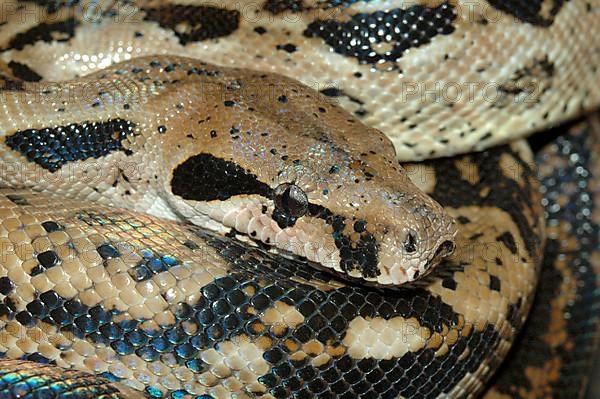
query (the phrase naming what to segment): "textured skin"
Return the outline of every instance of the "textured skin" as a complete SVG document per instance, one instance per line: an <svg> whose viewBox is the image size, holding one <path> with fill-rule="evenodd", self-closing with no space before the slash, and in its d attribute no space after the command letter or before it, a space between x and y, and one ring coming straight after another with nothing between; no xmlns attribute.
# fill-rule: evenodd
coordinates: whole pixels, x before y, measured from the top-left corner
<svg viewBox="0 0 600 399"><path fill-rule="evenodd" d="M122 398L133 399L143 398L144 395L121 384L112 382L108 380L89 373L79 371L58 369L54 366L28 361L8 361L0 359L0 393L5 399L28 398L53 398L64 399L68 398L85 399L118 399Z"/></svg>
<svg viewBox="0 0 600 399"><path fill-rule="evenodd" d="M229 238L218 237L196 227L159 220L138 213L21 190L2 191L0 235L6 260L1 266L2 328L0 350L9 358L55 362L58 366L87 370L145 392L167 391L175 398L205 394L217 399L228 395L271 397L405 397L468 396L480 391L509 348L526 315L533 294L541 253L543 223L537 183L528 165L531 161L529 150L521 143L479 154L409 166L414 181L427 176L428 190L461 223L456 254L413 288L384 292L362 286L343 284L301 262L273 256ZM10 371L14 366L10 361L1 366ZM66 378L59 374L49 373L49 377Z"/></svg>
<svg viewBox="0 0 600 399"><path fill-rule="evenodd" d="M339 274L380 285L399 285L425 274L454 248L455 223L436 202L417 189L397 162L391 144L381 132L365 126L341 108L328 102L325 96L279 75L220 67L187 58L161 56L138 58L58 86L53 83L29 83L17 90L4 90L4 107L0 112L0 136L6 138L0 148L0 159L14 169L0 177L0 184L50 191L73 198L90 199L174 219L185 220L220 232L234 230L282 250L304 256ZM286 187L293 187L295 194L286 193ZM263 95L266 86L273 95Z"/></svg>
<svg viewBox="0 0 600 399"><path fill-rule="evenodd" d="M4 1L2 16L7 23L0 27L0 48L6 48L1 58L28 66L33 72L22 73L25 77L52 80L64 79L140 55L157 53L187 55L219 64L278 72L299 79L309 87L325 92L369 125L384 131L393 141L400 159L409 161L455 154L488 147L540 130L600 105L600 94L594 88L600 80L600 34L596 31L600 0L472 1L391 0L363 2L333 0L185 1L176 6L167 1L75 1L60 1L58 8L50 1L18 2Z"/></svg>
<svg viewBox="0 0 600 399"><path fill-rule="evenodd" d="M554 140L538 152L536 161L540 168L546 209L550 215L549 240L546 246L543 275L529 320L522 335L487 392L485 398L579 398L583 392L590 359L596 344L597 318L592 305L598 302L596 285L598 246L598 218L594 204L584 189L590 186L592 195L598 195L599 184L596 179L600 174L599 164L596 158L600 125L597 115L584 123L577 123L570 130L570 135ZM8 380L17 387L12 391L0 391L7 399L27 397L24 393L54 388L58 392L75 392L77 399L104 397L136 398L135 394L118 383L89 376L82 388L83 374L52 369L26 362L0 361L0 389ZM269 315L279 321L278 325L270 327L269 337L276 333L277 328L288 337L298 337L298 325L293 334L285 330L285 323L293 323L294 315L286 311L287 318L272 311ZM234 241L221 241L220 253L232 261L238 254L239 244ZM262 254L255 258L242 257L235 262L239 267L257 271L260 259L270 259ZM581 205L577 209L561 208L569 203L563 196L566 191ZM366 312L375 297L366 291L357 291L369 298L360 312ZM34 328L30 328L29 337L44 341L44 335ZM343 310L345 302L331 291L327 298L339 298L334 303ZM283 274L299 272L290 260ZM22 331L26 328L13 321L13 331ZM20 348L29 348L27 339L20 338ZM55 321L48 317L47 323L38 323L48 329ZM77 358L72 349L67 349L67 359ZM226 294L220 293L210 301L213 305ZM221 281L220 288L231 293L231 287ZM442 285L450 287L454 278L442 280ZM490 304L489 298L481 305L472 309L483 309ZM306 315L306 301L296 299L304 305L298 307ZM123 372L114 362L104 366ZM305 367L300 367L297 375L308 375ZM474 352L469 352L472 364L477 365ZM420 397L409 388L404 389L411 394L406 397ZM346 371L345 378L361 381ZM6 278L0 281L1 289L6 290ZM203 303L202 307L204 316L210 304ZM313 312L313 319L318 314L327 315L327 311ZM39 355L33 355L31 360L44 361ZM448 170L449 162L439 166L443 170ZM449 290L443 290L446 299L451 298ZM307 286L301 285L296 295L304 291ZM113 392L100 397L98 391ZM421 174L416 173L412 176L419 182ZM449 347L451 353L458 350L456 345ZM454 164L464 166L465 158ZM575 174L564 173L573 167ZM570 176L576 179L577 184L572 185ZM430 310L436 302L427 302ZM459 286L469 282L459 279ZM420 377L412 376L411 380L419 381ZM75 274L71 274L71 282L76 280ZM283 362L273 370L281 370ZM42 346L46 351L50 351L50 346ZM475 224L469 224L473 228L482 227ZM414 299L410 305L419 306ZM488 259L490 253L488 248L485 252ZM304 280L311 274L302 274ZM122 394L113 393L118 388ZM454 391L453 396L463 396ZM211 291L207 286L202 292ZM426 320L423 313L419 320ZM477 156L469 161L478 161ZM220 258L205 258L213 261ZM474 331L463 327L463 331ZM64 381L64 384L50 381ZM417 327L416 323L408 332ZM380 310L384 308L378 301ZM342 366L340 359L336 364ZM406 338L406 329L402 336Z"/></svg>
<svg viewBox="0 0 600 399"><path fill-rule="evenodd" d="M565 129L557 129L548 136L564 135L549 142L545 139L535 145L539 148L536 156L543 193L548 235L539 285L529 318L521 334L521 338L516 343L484 398L488 399L573 398L583 398L590 374L591 367L598 349L599 325L598 317L600 261L600 212L598 208L600 201L600 114L596 113L584 120L573 123L565 135Z"/></svg>
<svg viewBox="0 0 600 399"><path fill-rule="evenodd" d="M128 2L145 9L127 8L125 2L108 2L113 9L102 15L100 19L89 17L83 20L77 10L74 14L71 5L82 6L89 11L85 1L38 2L21 2L24 8L11 8L11 1L3 5L2 20L8 22L0 27L0 36L6 39L2 55L6 61L19 60L9 63L0 80L1 85L5 91L19 91L26 87L18 78L30 80L64 78L77 74L87 73L94 64L106 64L129 56L158 51L154 43L162 43L161 51L207 57L219 63L239 62L243 65L265 67L272 62L274 69L302 79L327 95L336 98L351 111L386 131L392 138L401 156L407 160L466 151L472 148L482 148L526 133L590 108L598 103L596 92L588 90L598 81L598 39L588 33L593 30L593 18L598 6L595 2L532 2L526 6L523 2L500 2L478 3L477 7L484 5L484 9L472 13L464 8L467 4L431 2L404 4L361 4L347 8L334 19L330 18L337 10L327 8L329 3L321 3L317 6L304 2L288 2L268 1L258 7L270 15L269 26L248 16L243 8L237 18L236 11L219 9L213 5L195 6L159 7L163 2L148 3ZM530 298L535 274L531 269L523 275L500 271L500 277L484 263L490 262L489 243L494 243L493 250L502 247L510 252L526 250L530 256L538 250L542 238L540 225L532 215L539 212L528 208L535 200L528 179L517 179L511 184L497 176L514 176L515 170L522 171L523 164L508 166L502 155L493 151L482 156L483 162L476 156L450 161L444 160L423 169L427 171L435 170L436 182L435 196L445 199L444 203L451 208L469 204L467 214L456 213L466 232L475 229L469 237L459 236L463 249L468 241L473 241L475 247L483 247L467 258L480 267L459 263L458 270L444 268L424 283L427 296L439 294L443 301L449 301L458 314L466 314L468 320L496 320L495 328L501 339L486 331L481 339L469 324L458 324L462 336L478 346L463 348L460 339L453 345L456 329L442 330L442 335L448 333L443 345L450 345L452 350L434 346L440 341L436 336L412 334L415 328L421 329L433 315L444 320L442 309L429 299L424 310L418 294L408 305L400 302L398 311L403 311L408 306L411 311L420 314L421 328L411 323L403 331L411 331L410 337L419 336L428 340L429 349L436 348L437 359L442 365L432 361L428 367L416 368L414 362L428 362L432 355L417 351L417 359L411 351L401 359L405 368L404 380L396 380L397 385L381 396L398 393L409 397L432 396L437 392L446 392L452 397L475 395L491 372L499 363L521 323L529 304L524 298ZM511 377L501 377L497 390L503 394L529 397L555 395L559 397L571 396L560 391L563 373L556 379L557 362L562 362L560 355L551 358L539 369L550 370L550 388L540 376L544 374L534 367L522 370L525 363L517 361L518 367ZM400 36L385 25L376 26L384 33L375 33L367 27L368 35L390 35L395 44L367 44L367 51L357 50L355 44L366 44L363 39L340 37L337 30L341 25L346 28L365 24L363 16L354 15L357 9L372 11L385 5L409 7L408 11L398 10L376 14L372 19L376 25L381 21L388 20L399 25ZM344 371L343 378L352 388L341 383L329 389L347 390L353 398L369 383L381 380L381 373L372 371L364 376L352 369ZM47 274L57 279L64 274L55 271L64 266L55 254L43 251L30 260L51 266L35 266L30 270L35 277ZM289 395L297 384L296 379L267 377L260 381L272 394ZM108 135L99 148L91 144L90 151L98 156L116 149L126 154L130 149L121 146L122 136ZM506 294L505 283L515 277L515 285L511 285L509 298L523 299L512 303L504 311L491 307L488 292L492 292L492 297ZM489 218L490 214L499 208L508 214L500 224L492 226L488 223L473 223L467 216L469 211L482 212L478 217ZM236 383L226 376L228 370L216 365L210 372L225 379L212 393L216 396L236 390ZM552 325L544 325L545 329L559 334L564 340L564 321L559 308L566 305L559 299L552 306L558 310L553 313ZM235 254L228 261L242 267L246 266L246 259L234 250L253 251L245 247L238 247L235 242L225 240L223 246ZM28 311L17 316L12 308L14 304L11 299L4 303L7 318L14 316L15 323L30 323ZM456 101L455 97L449 98L448 91L458 87L463 89L462 99L467 98L463 91L475 87L476 98ZM567 334L565 341L556 342L556 336L550 337L545 344L555 349L565 342L566 350L583 347L569 344L569 338L574 336L574 331ZM47 316L45 322L54 323L66 316L59 303L54 315ZM500 82L492 85L500 95L492 101L480 96L490 94L484 90L491 82ZM140 366L139 362L131 359L125 368L116 367L118 373L128 373ZM315 374L307 389L318 390L321 383L312 380L327 377L325 372ZM509 261L511 268L525 263L538 264L532 259L520 259L516 256ZM101 330L100 335L109 334L104 339L95 334L95 339L115 340L113 326ZM173 381L157 371L161 389L169 388ZM442 84L429 101L426 86L428 82L434 84ZM371 334L373 329L381 328L381 322L370 320L363 327ZM163 358L169 367L173 365L171 356L185 355L188 347ZM95 250L100 257L106 256L114 251L109 247L99 246ZM0 366L3 373L23 366L9 362ZM148 276L149 272L134 267L130 277ZM58 167L56 159L43 159L47 170ZM518 379L512 378L515 374L526 375L527 381L516 388ZM417 20L416 15L423 17L414 30L405 31L406 27ZM55 125L45 125L51 129L42 132L44 141L54 132ZM326 52L325 64L319 64L314 54ZM270 372L279 375L288 371L279 364ZM382 384L372 384L370 396L376 395L378 389L383 389ZM104 385L104 381L98 380L99 385L109 390L115 389L118 383ZM364 372L374 362L359 363L357 368ZM159 395L154 386L146 389L146 396ZM433 189L432 179L420 179L426 188ZM318 355L303 346L301 351L315 359ZM80 126L63 124L63 130L76 131ZM9 202L26 208L21 199L13 197ZM49 370L48 375L62 379L71 377L67 374L55 374ZM134 18L118 25L113 22L126 16ZM15 351L30 347L26 338ZM449 371L428 374L437 368L450 367ZM299 378L309 378L313 371L302 371ZM49 279L61 289L68 289L68 285ZM154 209L155 213L165 214L164 204L159 204L159 209ZM289 312L285 316L269 313L289 323ZM229 355L230 346L214 347ZM565 357L565 370L576 366ZM346 360L338 360L335 366L348 367ZM313 317L315 328L320 328L321 318ZM290 17L295 18L300 10L304 11L300 20L290 21ZM387 331L379 336L383 343L391 333ZM401 41L402 32L406 33L412 42ZM434 279L442 288L442 295L436 292ZM126 120L114 120L109 123L128 125ZM294 263L287 260L277 260L280 266ZM19 130L13 144L22 138L23 130ZM23 238L23 234L17 233L11 236L18 241ZM273 43L277 41L275 56L271 60ZM461 352L457 363L452 363L453 355ZM10 372L4 381L14 382L14 377ZM180 391L170 393L175 398L185 395ZM487 18L490 10L500 10L491 18ZM389 367L388 363L375 362L377 367ZM359 337L361 343L368 343L370 334L364 338ZM181 20L194 21L196 25L191 27ZM369 306L362 305L360 312L369 312ZM398 376L396 371L385 370L394 378ZM562 271L560 263L552 262L552 266ZM105 317L95 311L93 319ZM395 325L397 335L404 327ZM466 192L472 194L469 198L459 196ZM283 391L276 391L283 379ZM147 375L142 373L140 378L146 383ZM31 360L44 361L40 357L32 356ZM39 302L31 310L40 311ZM574 373L576 379L584 373L580 371ZM66 312L72 312L72 306L65 306ZM125 344L118 345L111 341L120 351ZM430 19L434 20L432 29L427 23ZM383 301L392 300L398 294L394 294ZM93 108L96 99L90 98L90 104ZM378 354L381 348L368 349ZM586 303L581 309L590 309L590 304ZM448 375L461 377L453 379L449 382ZM57 20L53 13L57 11L61 15ZM368 294L362 303L370 303ZM44 228L54 229L53 225L46 224ZM440 183L443 176L448 176L447 181ZM390 309L382 310L380 306L376 312L386 312ZM77 345L83 352L85 343ZM96 395L91 387L87 394ZM111 34L100 35L103 29ZM406 96L414 90L411 100ZM125 298L133 295L126 290ZM328 313L320 309L319 316ZM401 339L407 345L406 334ZM353 378L359 378L358 382L352 384ZM139 388L134 380L128 382ZM176 333L167 339L178 338ZM362 80L357 91L356 82ZM4 330L10 334L12 326ZM127 279L115 280L122 284ZM454 297L449 291L459 292ZM327 355L316 362L327 360ZM471 373L464 374L466 366ZM105 129L103 125L92 129ZM476 306L479 300L485 305ZM238 339L234 344L245 343ZM323 333L317 338L322 338L328 333ZM322 348L327 351L327 341ZM105 375L113 380L115 375ZM450 279L443 274L450 272ZM569 283L569 276L562 281ZM486 340L486 347L479 343ZM16 391L19 398L23 391ZM25 217L23 223L32 220ZM233 366L227 364L230 373ZM405 109L397 104L408 105ZM259 38L253 43L251 37ZM30 20L26 15L35 15ZM19 30L28 34L19 35ZM364 293L364 288L355 288ZM478 65L483 61L489 65ZM515 191L521 194L511 196ZM231 362L232 357L224 356ZM377 53L369 53L372 48ZM325 85L321 84L325 75ZM424 172L427 177L432 172ZM33 332L29 337L37 337ZM532 365L536 360L528 360ZM365 63L362 67L357 61ZM46 198L43 205L48 206ZM243 40L237 40L243 34ZM576 235L582 232L574 230ZM172 262L168 259L160 262ZM507 319L510 327L506 328ZM259 58L266 55L270 58ZM567 264L573 266L576 262Z"/></svg>

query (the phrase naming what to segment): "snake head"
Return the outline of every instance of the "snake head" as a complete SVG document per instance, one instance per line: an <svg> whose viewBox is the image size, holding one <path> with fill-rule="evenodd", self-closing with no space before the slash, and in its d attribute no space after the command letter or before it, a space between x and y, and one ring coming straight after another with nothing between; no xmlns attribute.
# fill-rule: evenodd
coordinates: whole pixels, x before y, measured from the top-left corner
<svg viewBox="0 0 600 399"><path fill-rule="evenodd" d="M317 265L346 278L383 286L396 286L416 279L429 271L454 249L455 223L440 205L414 185L396 159L393 145L381 132L366 126L318 93L292 80L276 75L235 71L223 68L220 76L226 88L232 87L228 80L235 80L235 87L246 90L228 90L217 85L204 87L197 117L186 116L186 121L165 140L174 140L170 151L165 154L167 169L166 187L171 205L186 219L198 225L226 232L234 231L250 239L259 241L283 253L291 253L305 258Z"/></svg>
<svg viewBox="0 0 600 399"><path fill-rule="evenodd" d="M363 280L378 286L393 286L412 281L428 273L444 257L454 252L455 223L436 202L414 188L402 170L398 166L396 179L388 183L379 181L371 173L350 172L338 178L320 179L322 185L300 184L296 181L280 183L274 191L271 217L286 234L282 240L276 235L276 245L302 255L335 273L354 280ZM319 175L308 172L317 181Z"/></svg>

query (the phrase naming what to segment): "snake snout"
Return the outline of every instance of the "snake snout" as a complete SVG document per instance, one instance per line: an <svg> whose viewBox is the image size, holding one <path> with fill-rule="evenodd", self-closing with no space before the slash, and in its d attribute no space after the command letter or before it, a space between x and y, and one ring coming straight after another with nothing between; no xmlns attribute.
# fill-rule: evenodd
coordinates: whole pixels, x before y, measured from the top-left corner
<svg viewBox="0 0 600 399"><path fill-rule="evenodd" d="M413 209L414 223L413 231L416 231L417 243L418 252L412 253L408 250L414 248L410 232L406 237L404 243L404 254L409 258L419 257L407 271L408 281L415 280L429 273L440 263L442 259L452 254L456 248L455 239L457 231L457 227L453 218L436 202L425 200L423 204Z"/></svg>

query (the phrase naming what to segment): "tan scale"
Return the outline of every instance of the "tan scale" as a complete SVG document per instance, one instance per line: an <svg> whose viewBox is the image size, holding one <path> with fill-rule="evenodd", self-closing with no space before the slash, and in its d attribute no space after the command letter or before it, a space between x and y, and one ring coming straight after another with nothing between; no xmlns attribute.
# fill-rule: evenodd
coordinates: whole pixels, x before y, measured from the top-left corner
<svg viewBox="0 0 600 399"><path fill-rule="evenodd" d="M109 19L96 27L85 23L77 30L74 40L68 43L74 50L65 54L61 44L49 50L42 42L21 51L11 50L3 53L3 61L36 59L44 68L38 69L48 80L61 79L83 74L122 60L156 51L155 43L165 43L164 51L207 58L216 63L230 63L233 58L226 50L234 49L236 65L245 65L272 70L300 78L317 89L333 86L341 88L351 95L374 97L375 101L365 104L367 111L363 119L382 130L391 137L401 158L412 159L441 156L482 148L517 137L595 106L599 100L593 93L586 92L585 87L597 80L597 71L587 67L598 62L591 37L572 21L591 23L593 17L582 2L573 1L566 4L550 28L544 30L520 23L508 15L497 13L496 19L483 26L481 9L472 15L461 8L455 34L436 37L430 45L411 50L400 61L402 73L381 72L386 68L398 66L387 63L370 70L325 48L317 48L318 39L306 39L299 35L306 23L290 23L277 16L268 29L289 31L300 51L293 54L278 51L274 59L261 59L247 49L271 52L276 42L270 37L259 39L251 34L253 28L264 21L243 19L239 31L228 37L185 48L177 44L173 34L142 20L142 14L131 14L127 24L116 25ZM126 241L132 238L137 248L150 247L182 250L181 245L170 245L172 240L182 244L170 234L177 224L156 220L157 233L153 228L138 229L134 233L123 224L108 227L100 233L88 226L74 227L78 238L86 237L74 257L81 258L81 265L62 264L51 269L32 284L28 275L33 264L24 266L42 249L54 248L63 256L64 236L56 241L46 238L34 243L32 237L42 232L37 220L23 214L20 223L9 222L6 229L15 255L6 265L6 275L19 285L18 293L23 300L32 300L34 286L40 290L54 289L68 297L77 296L86 304L104 303L123 309L136 318L151 317L148 326L167 325L174 321L171 306L185 297L192 303L199 299L199 289L229 272L214 253L208 256L208 262L218 264L213 269L197 271L191 276L173 271L169 275L157 276L151 281L156 285L133 285L125 271L136 263L111 259L104 266L93 249L105 240ZM519 256L506 253L506 249L498 246L504 264L517 269L505 272L491 264L485 243L493 242L497 233L502 232L484 221L471 217L471 223L458 234L459 249L473 264L466 267L464 273L457 273L458 288L455 294L450 293L437 281L426 287L429 292L437 294L460 314L460 335L466 336L480 330L487 320L492 320L505 340L496 352L498 359L504 355L515 332L505 325L506 305L532 295L537 259L530 259L522 253L524 246L514 225L507 216L494 209L502 221L502 229L513 232ZM207 116L200 111L185 115L200 93L191 90L175 90L167 96L169 105L161 107L158 115L148 110L146 115L132 103L132 111L121 114L153 122L139 125L152 134L129 138L123 145L128 149L144 149L143 155L129 159L118 153L90 165L66 165L59 178L69 182L70 186L58 188L59 195L98 200L172 218L194 207L172 209L166 200L155 200L163 187L154 186L147 190L136 189L131 183L151 179L152 169L165 158L158 146L155 132L161 124L167 125L186 116ZM59 90L49 95L56 101L45 108L37 103L37 95L9 96L3 107L4 116L0 120L6 123L3 130L14 131L32 126L39 128L88 118L105 119L120 113L102 106L94 110L89 106L94 85L74 84L64 92L61 85L50 85ZM206 357L216 365L191 391L208 392L220 397L245 388L253 392L265 392L258 383L240 384L238 376L231 377L232 371L243 366L233 354L233 350L245 349L247 354L255 359L248 368L252 373L243 377L253 379L265 368L259 355L273 344L268 338L249 344L241 336L226 342L222 349L208 349ZM65 356L82 368L111 371L128 379L141 360L134 357L120 359L108 348L98 348L96 354L86 359L82 367L76 357L84 354L71 351ZM247 225L247 234L259 227L269 232L259 236L264 240L274 233L257 210L259 202L250 200L255 209L234 213L219 208L209 215L227 221L228 226L241 230ZM457 101L450 108L445 99L427 100L427 86L442 82L445 89L472 83L472 79L479 80L475 83L477 98L471 101ZM520 85L540 84L541 92L522 92L534 102L512 101L503 96L495 103L481 98L484 82L496 81L507 90L519 89ZM165 355L160 363L152 365L152 379L168 389L174 389L190 375L176 368L172 357ZM24 18L26 12L42 15L41 7L28 3L22 8L13 12L1 32L9 38L41 21ZM480 390L497 358L481 364L475 374L466 376L452 393L457 396L464 396ZM56 185L56 177L44 171L23 169L20 175L7 177L11 184L23 183L43 190ZM276 242L298 249L298 240L312 243L314 231L321 232L323 225L316 223L292 236L278 232ZM411 347L399 351L413 351L428 344L437 345L439 338L411 319L401 321L398 317L393 323L409 322L424 333L416 335ZM121 106L132 91L126 80L105 83L111 101ZM140 104L152 106L152 98L160 98L161 84L136 87ZM385 327L391 320L365 320L368 327L382 333L382 340L392 342L397 330ZM43 350L51 359L59 356L57 347L72 342L73 336L59 334ZM451 348L459 334L457 329L444 326L442 333L446 348ZM353 12L378 10L382 5L355 4L347 9L348 15L338 16L345 21ZM531 209L524 217L540 237L539 209ZM315 253L314 248L304 245L304 252L322 261L337 260L336 255ZM319 365L331 360L316 352L329 350L322 344L309 351ZM133 30L139 31L152 46L130 45ZM447 210L454 216L477 214L482 209L465 207ZM489 291L490 273L502 280L501 293ZM79 285L89 286L85 278L80 277L67 281L62 277L84 272L93 285L81 293ZM372 139L380 136L373 130L361 127L369 132L368 147L388 146ZM483 244L469 244L468 235L484 230ZM406 83L425 82L417 86L417 93L409 99L405 95ZM545 59L554 64L555 76L549 77L540 65ZM316 191L313 178L320 173L307 173L303 182L309 188ZM246 147L235 148L243 155L262 143L249 140ZM272 90L268 88L265 97L273 101L281 93L277 83ZM227 126L228 119L216 117L205 126ZM280 311L274 308L262 316L277 321L286 316L271 313ZM372 350L379 356L384 356L380 347L367 348L359 347L356 354ZM97 38L108 32L112 42L103 50L97 49L107 44ZM340 103L351 111L357 104L340 97ZM69 109L64 116L57 116L54 108L62 105ZM385 6L406 7L408 2L388 1ZM338 129L345 129L339 118L328 121ZM139 390L144 385L134 377L129 383ZM314 49L326 62L322 65L314 65L316 60ZM298 177L298 169L284 172L285 177ZM519 79L519 71L534 71L525 79ZM393 276L389 273L388 279L411 279L415 276ZM547 18L550 2L543 2L543 13ZM439 7L440 2L423 1L417 3ZM333 248L330 242L319 241L322 248ZM475 182L479 175L468 173L469 181ZM236 359L234 367L224 364L227 359ZM491 189L485 187L478 195L486 196ZM323 154L322 148L315 148L311 155ZM376 223L389 218L389 214L384 218L375 214ZM359 80L353 74L361 70L364 76ZM385 160L392 163L393 151L386 150L390 154ZM35 225L20 231L21 223ZM461 360L473 355L467 350L461 356ZM462 8L467 2L449 2ZM311 49L310 57L303 56L307 47ZM191 139L198 140L200 136L193 131ZM287 80L285 87L298 87ZM158 298L169 290L168 299ZM117 10L124 13L132 10L126 7ZM36 106L29 106L25 100L33 100ZM491 302L501 302L498 306L486 306ZM118 182L116 191L112 186L114 180ZM429 189L436 183L425 182ZM362 326L363 320L357 318L356 323ZM207 263L207 258L193 260ZM235 393L244 398L247 392ZM383 45L377 50L385 51L387 46ZM345 352L339 349L336 356L340 356ZM469 165L464 158L459 164ZM19 208L13 213L20 214L23 209ZM491 128L492 135L484 139ZM161 231L165 223L170 228ZM265 319L263 329L270 324ZM172 377L171 371L182 378ZM242 34L249 39L239 40ZM518 180L519 176L505 175ZM369 196L364 202L375 200ZM5 201L12 210L14 205ZM28 341L21 345L28 348Z"/></svg>

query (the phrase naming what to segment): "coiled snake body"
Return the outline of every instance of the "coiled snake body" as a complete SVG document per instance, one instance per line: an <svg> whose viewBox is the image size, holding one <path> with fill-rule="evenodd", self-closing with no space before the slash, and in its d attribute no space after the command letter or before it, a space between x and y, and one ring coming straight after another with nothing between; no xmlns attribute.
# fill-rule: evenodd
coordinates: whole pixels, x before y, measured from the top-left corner
<svg viewBox="0 0 600 399"><path fill-rule="evenodd" d="M577 315L576 307L590 311L594 297L583 307L574 280L591 293L597 264L598 233L592 199L597 193L597 116L538 152L537 158L546 196L541 202L532 153L523 141L466 155L398 166L396 161L455 155L511 140L598 106L599 44L593 25L597 2L490 2L474 8L463 2L326 2L269 0L259 5L110 1L27 1L4 4L0 34L4 64L0 78L3 101L0 122L2 156L0 298L0 387L3 397L168 397L172 398L271 397L472 397L479 394L507 354L531 307L544 248L544 205L551 220L545 267L565 276L560 289L570 294L551 302L550 322L528 333L545 353L536 359L517 359L487 392L488 397L573 397L572 387L562 387L562 372L583 377L582 368L562 360L593 347L593 341L578 341L563 314ZM314 86L320 93L283 76L254 70L277 71ZM252 69L230 69L187 57ZM391 139L359 122L357 118L382 130ZM566 206L576 196L579 208ZM521 383L508 375L521 372ZM564 246L571 238L580 248Z"/></svg>

